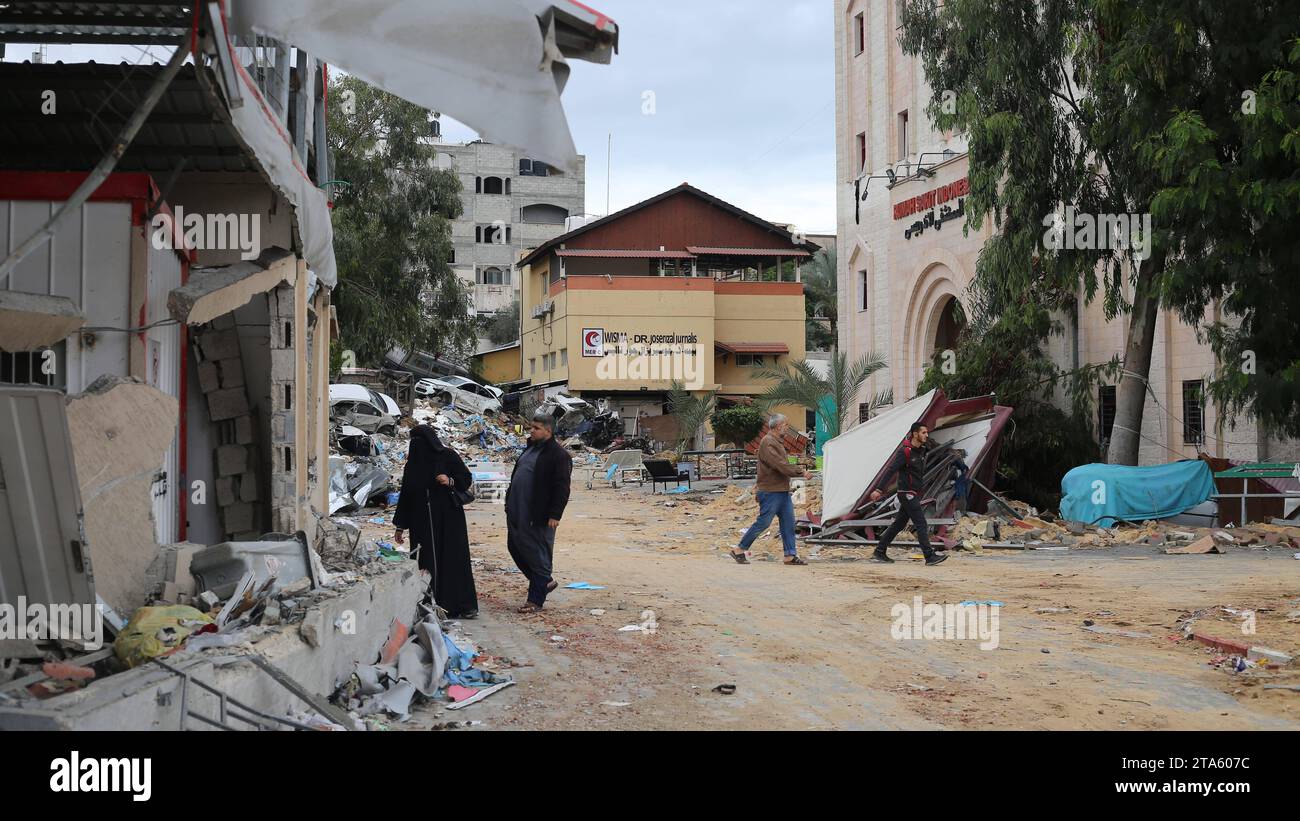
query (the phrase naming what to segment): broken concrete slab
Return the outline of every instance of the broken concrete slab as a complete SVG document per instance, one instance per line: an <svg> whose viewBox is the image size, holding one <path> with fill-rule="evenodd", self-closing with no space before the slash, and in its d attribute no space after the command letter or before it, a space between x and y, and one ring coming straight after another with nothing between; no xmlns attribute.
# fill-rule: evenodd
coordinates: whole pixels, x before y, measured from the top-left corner
<svg viewBox="0 0 1300 821"><path fill-rule="evenodd" d="M1188 545L1180 547L1168 548L1165 551L1166 554L1199 554L1220 553L1224 552L1216 540L1212 535L1207 535Z"/></svg>
<svg viewBox="0 0 1300 821"><path fill-rule="evenodd" d="M5 290L0 290L0 351L30 351L55 345L84 326L84 317L73 301L65 297Z"/></svg>
<svg viewBox="0 0 1300 821"><path fill-rule="evenodd" d="M247 415L234 419L234 429L235 443L243 445L252 444L253 438L252 417Z"/></svg>
<svg viewBox="0 0 1300 821"><path fill-rule="evenodd" d="M129 613L145 604L151 591L146 571L158 554L153 515L153 487L167 451L175 437L178 417L178 400L134 378L103 376L88 387L84 393L67 398L67 412L85 518L86 537L95 558L94 571L96 592L119 612Z"/></svg>
<svg viewBox="0 0 1300 821"><path fill-rule="evenodd" d="M237 499L235 484L235 478L232 476L224 476L216 479L216 488L217 502L219 506L225 507L235 503Z"/></svg>
<svg viewBox="0 0 1300 821"><path fill-rule="evenodd" d="M168 297L168 310L172 317L184 324L194 325L206 323L227 314L248 303L254 296L274 289L282 283L295 284L297 277L297 261L292 253L280 248L269 248L257 259L221 267L191 269L188 284L171 291Z"/></svg>

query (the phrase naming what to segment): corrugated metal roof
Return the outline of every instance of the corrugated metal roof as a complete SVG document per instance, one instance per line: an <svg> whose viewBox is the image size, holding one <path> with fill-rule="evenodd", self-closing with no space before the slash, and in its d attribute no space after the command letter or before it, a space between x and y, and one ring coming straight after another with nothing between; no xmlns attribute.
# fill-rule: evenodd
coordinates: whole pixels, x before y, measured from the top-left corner
<svg viewBox="0 0 1300 821"><path fill-rule="evenodd" d="M176 44L190 28L193 14L191 3L184 0L162 0L158 2L35 2L7 3L0 10L0 42Z"/></svg>
<svg viewBox="0 0 1300 821"><path fill-rule="evenodd" d="M688 246L687 250L692 254L699 255L753 256L807 257L811 255L807 250L788 248L781 249L765 248L739 248L717 247Z"/></svg>
<svg viewBox="0 0 1300 821"><path fill-rule="evenodd" d="M626 249L562 249L556 252L558 256L565 257L623 258L646 258L650 259L667 258L677 258L688 259L692 258L692 254L684 251L669 251Z"/></svg>
<svg viewBox="0 0 1300 821"><path fill-rule="evenodd" d="M163 67L156 65L77 63L0 63L0 167L13 170L86 170L95 166ZM209 96L200 83L193 64L182 68L119 162L116 171L170 172L181 158L187 159L185 171L255 171L256 165L237 140L234 131L214 109ZM42 93L47 89L55 91L55 113L42 114ZM216 82L209 68L204 70L214 86Z"/></svg>

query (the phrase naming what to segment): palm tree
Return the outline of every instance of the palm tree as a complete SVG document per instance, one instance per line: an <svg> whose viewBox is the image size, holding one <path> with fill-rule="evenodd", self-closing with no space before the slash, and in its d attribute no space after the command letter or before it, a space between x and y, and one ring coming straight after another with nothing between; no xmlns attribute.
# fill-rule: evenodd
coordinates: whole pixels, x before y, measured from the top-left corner
<svg viewBox="0 0 1300 821"><path fill-rule="evenodd" d="M807 342L810 349L822 350L834 346L837 338L837 250L832 246L818 251L803 269L803 278L807 324ZM822 321L828 320L829 328Z"/></svg>
<svg viewBox="0 0 1300 821"><path fill-rule="evenodd" d="M822 412L822 403L827 396L833 401L836 412L834 416L825 420L828 438L833 438L852 425L852 402L867 379L877 372L889 366L883 355L868 353L850 365L847 355L832 348L827 377L823 378L807 360L795 360L788 363L786 368L771 366L757 370L758 378L777 380L760 399L768 407L784 404L801 406L818 413ZM869 415L874 413L878 407L893 404L892 388L877 393L868 404Z"/></svg>
<svg viewBox="0 0 1300 821"><path fill-rule="evenodd" d="M710 392L698 397L691 394L679 380L673 380L668 393L668 402L670 411L676 418L678 425L678 436L673 449L680 456L687 442L693 438L701 427L713 412L716 392Z"/></svg>

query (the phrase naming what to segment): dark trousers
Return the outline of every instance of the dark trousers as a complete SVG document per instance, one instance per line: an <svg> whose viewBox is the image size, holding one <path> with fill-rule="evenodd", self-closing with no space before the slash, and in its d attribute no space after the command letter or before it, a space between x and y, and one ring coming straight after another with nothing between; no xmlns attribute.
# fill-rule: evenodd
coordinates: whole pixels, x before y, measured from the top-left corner
<svg viewBox="0 0 1300 821"><path fill-rule="evenodd" d="M885 553L889 545L910 520L913 524L923 553L927 559L933 555L934 551L930 543L928 535L928 527L922 506L916 498L900 493L898 496L900 503L899 511L895 519L882 535L876 548L876 553Z"/></svg>
<svg viewBox="0 0 1300 821"><path fill-rule="evenodd" d="M507 515L507 547L512 558L529 583L528 601L539 606L543 606L547 595L547 587L552 579L552 565L554 546L555 530L545 525L538 527L526 524L516 525Z"/></svg>

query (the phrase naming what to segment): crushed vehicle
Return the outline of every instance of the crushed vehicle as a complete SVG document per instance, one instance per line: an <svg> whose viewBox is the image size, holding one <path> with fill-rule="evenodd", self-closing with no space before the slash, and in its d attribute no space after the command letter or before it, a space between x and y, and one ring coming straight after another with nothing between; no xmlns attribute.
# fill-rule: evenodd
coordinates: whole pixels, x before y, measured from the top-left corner
<svg viewBox="0 0 1300 821"><path fill-rule="evenodd" d="M501 412L503 391L495 387L480 384L461 376L447 376L447 377L423 379L416 383L415 392L417 396L437 399L445 405L452 405L485 415L492 415Z"/></svg>
<svg viewBox="0 0 1300 821"><path fill-rule="evenodd" d="M334 425L349 425L367 433L381 433L385 435L395 435L401 414L398 404L390 397L362 385L350 384L330 384L329 389L330 417Z"/></svg>

